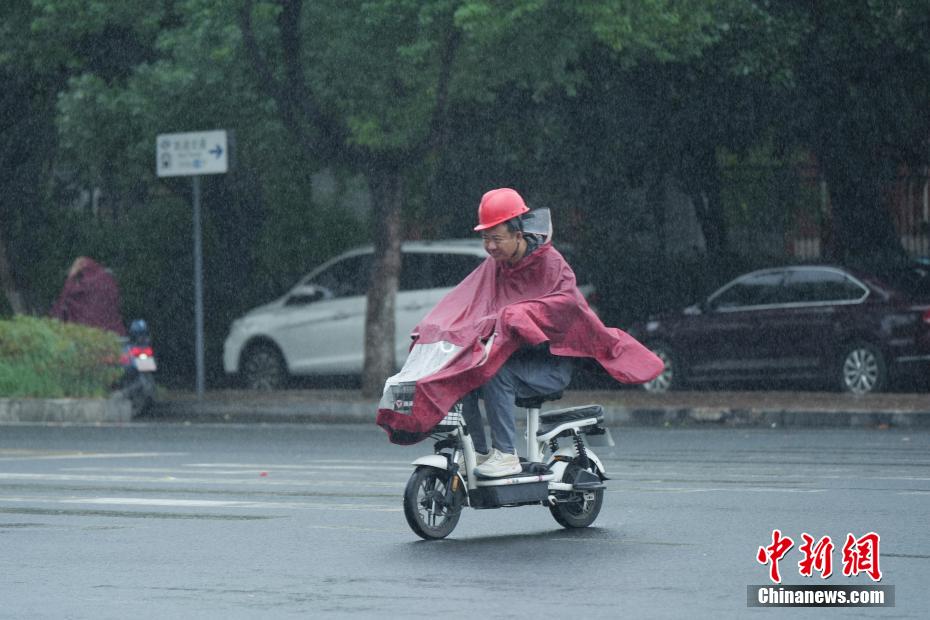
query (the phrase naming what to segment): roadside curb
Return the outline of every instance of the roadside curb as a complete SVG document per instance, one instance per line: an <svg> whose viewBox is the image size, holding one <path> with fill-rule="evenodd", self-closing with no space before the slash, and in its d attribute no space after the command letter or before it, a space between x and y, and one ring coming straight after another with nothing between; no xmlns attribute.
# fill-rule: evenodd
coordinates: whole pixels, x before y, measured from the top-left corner
<svg viewBox="0 0 930 620"><path fill-rule="evenodd" d="M925 410L826 410L800 407L796 408L777 407L765 408L668 406L664 407L634 407L604 404L604 418L606 426L689 427L847 428L889 427L930 428L930 402ZM322 400L303 402L269 402L257 407L254 403L183 400L155 402L146 419L206 423L314 423L375 424L377 404L373 402ZM522 416L517 415L517 423L522 423Z"/></svg>
<svg viewBox="0 0 930 620"><path fill-rule="evenodd" d="M84 424L129 422L132 418L132 407L130 401L121 395L115 394L108 398L67 398L51 399L29 398L0 398L0 424L37 423L67 423Z"/></svg>
<svg viewBox="0 0 930 620"><path fill-rule="evenodd" d="M930 408L926 411L889 411L873 412L851 411L795 410L778 409L758 410L705 408L628 409L621 407L605 408L605 422L610 426L678 426L799 428L854 428L887 427L930 428Z"/></svg>
<svg viewBox="0 0 930 620"><path fill-rule="evenodd" d="M369 423L374 424L377 406L374 402L317 401L306 403L268 403L257 407L253 404L189 400L180 401L156 401L145 415L135 419L146 418L156 420L186 421L204 423Z"/></svg>

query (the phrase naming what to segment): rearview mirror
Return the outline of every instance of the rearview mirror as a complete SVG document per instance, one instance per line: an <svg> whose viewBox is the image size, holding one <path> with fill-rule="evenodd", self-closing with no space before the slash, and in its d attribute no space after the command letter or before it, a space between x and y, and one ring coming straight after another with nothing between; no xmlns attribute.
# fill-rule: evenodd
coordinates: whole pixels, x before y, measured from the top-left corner
<svg viewBox="0 0 930 620"><path fill-rule="evenodd" d="M333 294L330 290L320 286L312 284L300 285L290 291L285 302L285 306L292 306L307 305L319 301L332 298Z"/></svg>

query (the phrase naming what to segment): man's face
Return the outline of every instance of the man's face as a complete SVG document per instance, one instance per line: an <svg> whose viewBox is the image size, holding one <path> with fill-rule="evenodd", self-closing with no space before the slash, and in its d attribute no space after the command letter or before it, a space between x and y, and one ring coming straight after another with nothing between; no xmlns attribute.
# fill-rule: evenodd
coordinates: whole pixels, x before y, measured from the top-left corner
<svg viewBox="0 0 930 620"><path fill-rule="evenodd" d="M481 234L486 252L496 261L506 261L510 259L518 249L522 233L518 232L512 232L508 230L506 223L502 223L492 228L485 230Z"/></svg>

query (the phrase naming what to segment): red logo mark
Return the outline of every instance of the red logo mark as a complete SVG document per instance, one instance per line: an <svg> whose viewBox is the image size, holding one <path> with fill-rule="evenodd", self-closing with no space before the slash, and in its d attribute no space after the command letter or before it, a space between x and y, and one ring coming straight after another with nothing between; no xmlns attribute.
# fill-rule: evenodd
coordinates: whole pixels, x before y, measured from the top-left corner
<svg viewBox="0 0 930 620"><path fill-rule="evenodd" d="M778 562L794 544L793 540L789 537L782 537L780 530L774 529L772 537L772 544L767 547L759 547L757 554L757 561L762 564L770 564L770 579L775 583L780 583L781 580L778 568Z"/></svg>
<svg viewBox="0 0 930 620"><path fill-rule="evenodd" d="M879 550L880 536L873 532L869 532L857 540L852 533L848 534L843 549L843 575L848 576L854 576L864 571L874 581L880 581L882 576L879 566Z"/></svg>
<svg viewBox="0 0 930 620"><path fill-rule="evenodd" d="M822 538L814 545L814 538L807 533L803 533L802 536L804 543L799 548L805 557L798 563L800 575L810 577L812 576L813 570L817 570L821 575L822 580L828 578L832 573L832 554L834 546L830 537L826 536Z"/></svg>

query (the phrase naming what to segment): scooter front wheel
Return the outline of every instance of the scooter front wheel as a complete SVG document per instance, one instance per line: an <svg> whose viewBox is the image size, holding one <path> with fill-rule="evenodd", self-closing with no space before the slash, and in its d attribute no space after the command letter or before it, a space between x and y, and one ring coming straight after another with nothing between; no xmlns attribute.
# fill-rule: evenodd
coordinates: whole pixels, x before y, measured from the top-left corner
<svg viewBox="0 0 930 620"><path fill-rule="evenodd" d="M558 502L550 507L550 511L555 520L565 528L581 528L590 526L595 520L599 513L603 503L604 489L599 489L592 491L562 491L554 493ZM566 467L561 482L572 484L583 469L577 462L572 462Z"/></svg>
<svg viewBox="0 0 930 620"><path fill-rule="evenodd" d="M432 467L422 466L415 469L406 486L403 503L406 520L413 531L422 538L428 540L443 538L450 534L457 525L464 502L464 490L460 481L452 476L449 471Z"/></svg>

